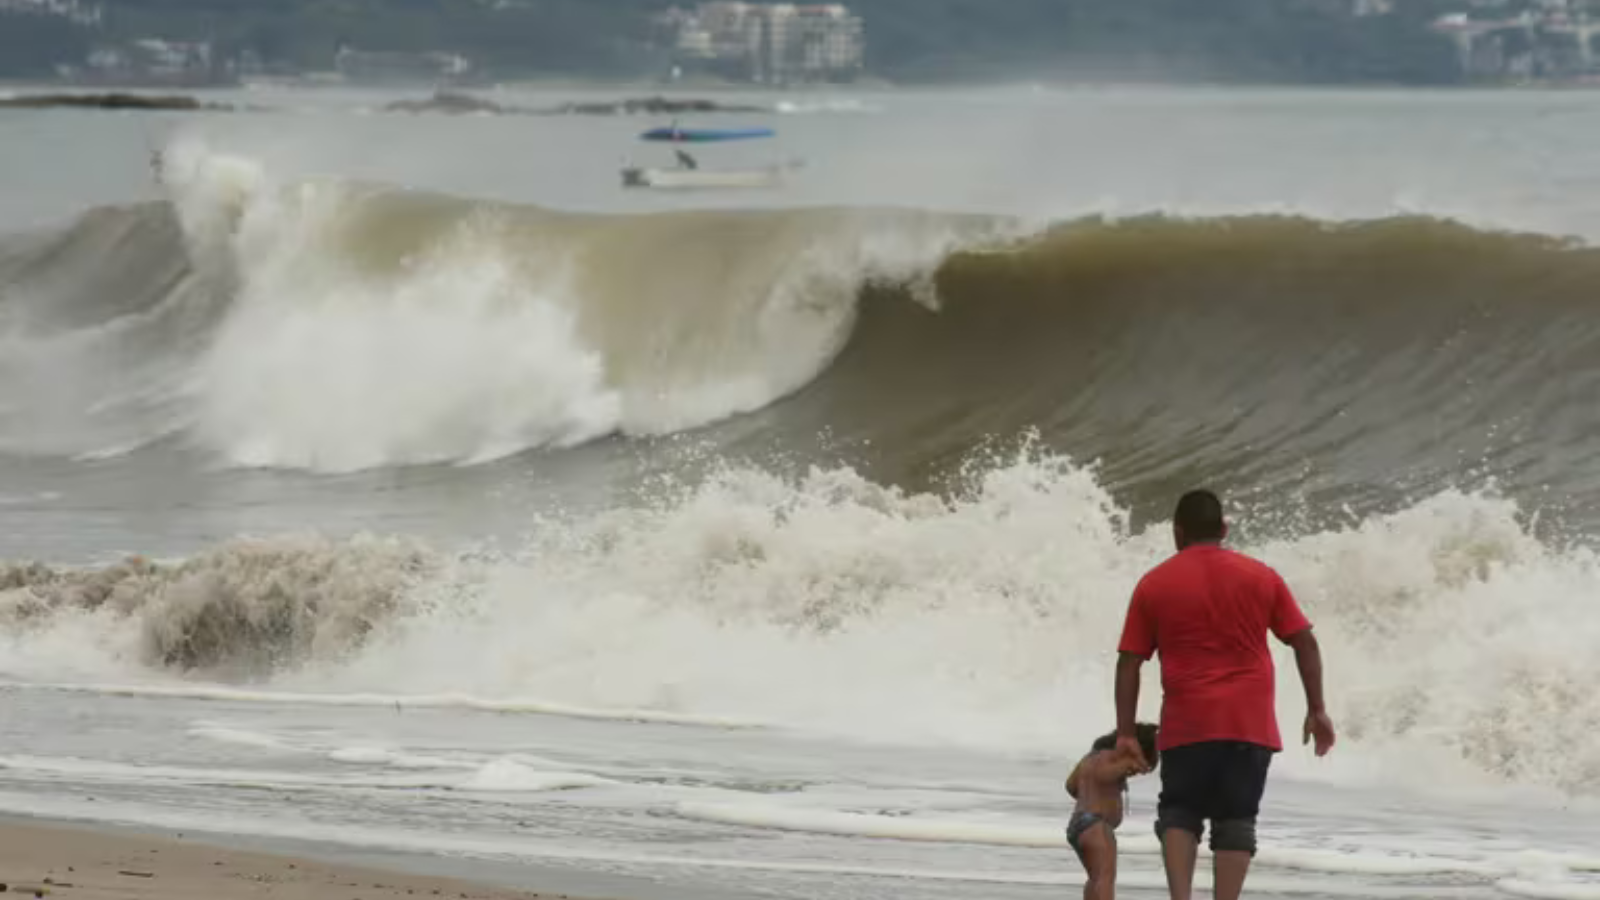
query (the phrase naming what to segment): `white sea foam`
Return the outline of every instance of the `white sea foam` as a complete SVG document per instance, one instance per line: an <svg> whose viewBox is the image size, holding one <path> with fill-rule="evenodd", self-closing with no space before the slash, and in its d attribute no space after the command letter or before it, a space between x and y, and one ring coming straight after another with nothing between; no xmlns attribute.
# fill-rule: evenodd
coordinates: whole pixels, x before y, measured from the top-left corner
<svg viewBox="0 0 1600 900"><path fill-rule="evenodd" d="M432 614L406 624L349 664L303 675L336 691L380 683L405 692L444 687L475 697L532 693L574 705L775 722L859 738L951 742L1005 749L1082 746L1111 720L1107 647L1114 646L1128 590L1143 570L1170 551L1163 528L1134 535L1089 472L1060 461L1027 461L989 471L971 495L951 503L882 489L844 471L820 471L795 481L739 470L654 508L541 526L522 556L428 585ZM1311 779L1415 785L1424 773L1463 785L1516 782L1592 791L1600 768L1600 697L1582 688L1595 674L1595 620L1579 607L1600 581L1591 553L1543 546L1523 529L1514 505L1495 498L1448 493L1354 528L1251 548L1285 572L1323 637L1335 714L1343 729L1342 753L1316 762L1296 746L1280 760L1286 772ZM1292 741L1303 703L1291 659L1279 647L1280 719ZM1146 691L1144 716L1154 717L1159 692Z"/></svg>
<svg viewBox="0 0 1600 900"><path fill-rule="evenodd" d="M130 764L63 757L0 756L0 769L33 776L64 779L74 783L95 782L126 784L175 783L189 786L301 788L308 789L427 789L485 793L517 793L554 791L603 786L614 782L589 773L538 770L513 758L494 759L473 768L427 774L361 775L336 775L283 771ZM374 755L355 754L362 762L377 761ZM356 762L350 755L339 761ZM382 760L393 765L393 759Z"/></svg>
<svg viewBox="0 0 1600 900"><path fill-rule="evenodd" d="M485 763L460 785L462 790L482 792L536 792L593 787L610 784L610 780L586 773L540 771L511 758L502 758Z"/></svg>
<svg viewBox="0 0 1600 900"><path fill-rule="evenodd" d="M402 709L455 709L562 716L568 718L647 722L725 729L763 728L763 723L723 716L685 714L641 709L589 708L532 700L484 698L463 694L414 695L370 693L323 693L283 690L252 690L213 685L159 681L143 683L35 683L16 685L17 689L97 694L131 697L165 697L233 702L319 706L384 707Z"/></svg>
<svg viewBox="0 0 1600 900"><path fill-rule="evenodd" d="M310 789L345 788L432 788L445 789L456 787L457 783L438 778L415 776L347 776L312 774L283 771L131 764L65 757L36 757L13 755L0 758L0 768L36 776L57 778L72 783L94 782L137 785L148 783L173 783L191 786L300 788Z"/></svg>
<svg viewBox="0 0 1600 900"><path fill-rule="evenodd" d="M940 843L965 843L1054 849L1065 845L1062 827L1023 827L984 823L965 823L904 816L876 816L825 810L788 808L776 805L681 803L674 808L677 815L692 819L717 823L842 836L854 836Z"/></svg>
<svg viewBox="0 0 1600 900"><path fill-rule="evenodd" d="M1600 900L1600 883L1578 884L1574 883L1529 881L1520 879L1506 879L1497 883L1496 887L1504 893L1515 897L1530 898L1530 900Z"/></svg>
<svg viewBox="0 0 1600 900"><path fill-rule="evenodd" d="M298 749L274 735L222 725L200 723L191 727L188 733L192 736L222 743L280 752L302 752Z"/></svg>
<svg viewBox="0 0 1600 900"><path fill-rule="evenodd" d="M541 521L519 554L434 563L361 645L313 657L263 690L149 679L144 684L78 682L78 690L281 703L461 708L726 728L768 724L870 740L954 743L983 748L1051 752L1084 745L1111 721L1108 647L1114 646L1128 592L1140 573L1171 551L1164 528L1136 534L1089 470L1055 458L1026 458L985 469L967 493L951 501L879 487L846 470L815 471L797 479L735 469L644 506L584 518ZM1524 529L1514 504L1488 496L1447 493L1352 528L1249 547L1285 573L1323 637L1333 709L1344 738L1338 754L1316 761L1295 745L1279 761L1284 771L1300 779L1416 786L1437 779L1450 790L1514 782L1584 793L1600 786L1600 696L1585 687L1597 679L1599 623L1584 605L1600 583L1592 553L1543 545ZM167 613L133 603L129 624L107 613L38 621L0 641L0 670L49 674L55 647L82 669L109 651L105 672L126 679L129 634L171 627L139 618ZM1292 740L1302 703L1291 659L1279 647L1280 719ZM320 585L329 622L348 618L337 582ZM352 602L365 602L372 578L351 569ZM1155 717L1158 691L1145 694L1143 716Z"/></svg>
<svg viewBox="0 0 1600 900"><path fill-rule="evenodd" d="M966 822L915 816L884 816L753 803L735 804L683 803L674 808L678 815L701 821L808 833L911 841L1057 849L1066 843L1062 826L1028 826L986 822ZM1257 864L1268 867L1325 873L1385 876L1454 875L1487 878L1507 873L1505 868L1485 861L1395 852L1321 850L1282 846L1278 841L1268 841L1257 856ZM1147 823L1129 820L1119 832L1120 853L1157 857L1161 850Z"/></svg>
<svg viewBox="0 0 1600 900"><path fill-rule="evenodd" d="M433 769L448 770L471 769L471 764L460 759L422 754L415 754L378 747L363 746L340 747L327 754L332 761L355 765L379 765L402 769L425 770Z"/></svg>
<svg viewBox="0 0 1600 900"><path fill-rule="evenodd" d="M331 761L360 765L387 765L392 764L400 757L394 752L386 749L374 747L347 747L334 750L327 755Z"/></svg>

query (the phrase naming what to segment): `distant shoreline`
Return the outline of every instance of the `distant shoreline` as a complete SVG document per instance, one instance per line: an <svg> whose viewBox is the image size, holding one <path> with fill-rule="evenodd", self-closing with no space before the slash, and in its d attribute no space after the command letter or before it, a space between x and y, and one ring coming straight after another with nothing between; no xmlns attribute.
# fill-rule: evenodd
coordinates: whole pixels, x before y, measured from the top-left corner
<svg viewBox="0 0 1600 900"><path fill-rule="evenodd" d="M206 103L186 94L148 94L129 91L111 92L65 93L26 93L13 96L0 97L0 108L27 109L71 108L84 109L197 112L202 111L226 111L235 109L232 105Z"/></svg>
<svg viewBox="0 0 1600 900"><path fill-rule="evenodd" d="M336 84L316 81L184 87L134 84L90 87L51 81L0 81L0 109L64 109L169 112L268 112L272 109L243 102L224 102L215 97L242 98L265 91L320 93L346 92L396 98L384 108L389 113L471 113L517 115L617 115L769 112L746 103L722 103L713 97L804 97L818 94L845 95L896 94L914 96L950 91L1022 90L1051 91L1288 91L1318 93L1345 91L1379 93L1414 92L1442 94L1544 92L1584 92L1600 90L1600 78L1454 84L1245 82L1191 82L1059 80L1054 81L873 83L780 87L727 83L666 85L650 81L610 81L567 79L512 80L468 88L439 88L416 84ZM557 93L564 90L580 97L546 107L521 107L502 98L520 93ZM632 96L595 100L581 95L626 93Z"/></svg>
<svg viewBox="0 0 1600 900"><path fill-rule="evenodd" d="M397 99L383 104L381 111L392 114L488 115L561 117L566 116L607 117L748 114L769 114L775 109L748 103L726 103L701 97L670 97L662 94L604 100L572 100L548 106L525 106L488 99L477 94L438 92L426 97ZM185 94L149 94L130 91L108 92L65 92L23 93L0 97L0 109L79 109L121 111L235 112L268 110L260 106L200 101L196 96Z"/></svg>

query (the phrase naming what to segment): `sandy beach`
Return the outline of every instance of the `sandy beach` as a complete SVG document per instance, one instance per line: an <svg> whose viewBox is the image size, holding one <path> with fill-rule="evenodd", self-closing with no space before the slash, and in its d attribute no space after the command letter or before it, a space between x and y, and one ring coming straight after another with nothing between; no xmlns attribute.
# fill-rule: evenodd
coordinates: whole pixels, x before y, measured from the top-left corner
<svg viewBox="0 0 1600 900"><path fill-rule="evenodd" d="M179 834L142 836L57 825L0 823L0 893L92 900L221 900L268 897L290 900L383 900L406 897L445 897L460 900L559 900L567 894L534 894L457 881L318 862L294 857L238 851L197 841Z"/></svg>

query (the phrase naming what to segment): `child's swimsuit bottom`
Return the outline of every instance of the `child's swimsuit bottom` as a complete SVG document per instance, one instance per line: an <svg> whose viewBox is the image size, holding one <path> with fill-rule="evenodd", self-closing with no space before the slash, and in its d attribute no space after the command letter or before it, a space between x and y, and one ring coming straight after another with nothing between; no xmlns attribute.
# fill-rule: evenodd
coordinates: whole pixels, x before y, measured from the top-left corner
<svg viewBox="0 0 1600 900"><path fill-rule="evenodd" d="M1081 837L1087 830L1104 821L1103 817L1097 813L1080 811L1073 814L1066 829L1066 837L1069 844L1082 861L1083 853L1080 843Z"/></svg>

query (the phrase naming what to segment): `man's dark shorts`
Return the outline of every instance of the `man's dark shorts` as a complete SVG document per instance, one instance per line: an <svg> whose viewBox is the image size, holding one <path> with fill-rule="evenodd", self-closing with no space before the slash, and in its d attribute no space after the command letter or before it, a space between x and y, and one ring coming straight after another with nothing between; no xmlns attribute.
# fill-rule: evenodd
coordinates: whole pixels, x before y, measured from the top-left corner
<svg viewBox="0 0 1600 900"><path fill-rule="evenodd" d="M1185 745L1162 751L1160 762L1162 787L1159 799L1156 832L1160 838L1172 827L1190 832L1200 839L1205 834L1205 821L1212 822L1211 850L1256 852L1255 825L1274 751L1264 746L1236 741L1219 741Z"/></svg>

